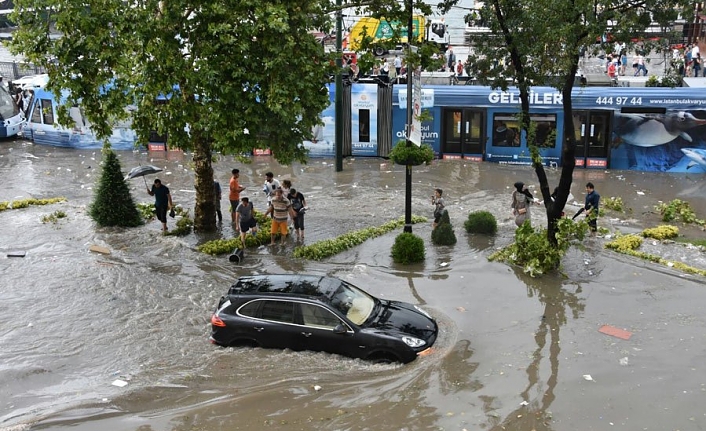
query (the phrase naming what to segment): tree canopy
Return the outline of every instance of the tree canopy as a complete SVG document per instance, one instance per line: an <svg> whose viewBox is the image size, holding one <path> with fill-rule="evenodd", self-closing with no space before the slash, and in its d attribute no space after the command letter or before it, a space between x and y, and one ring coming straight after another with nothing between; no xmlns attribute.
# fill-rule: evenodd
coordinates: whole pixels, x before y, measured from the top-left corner
<svg viewBox="0 0 706 431"><path fill-rule="evenodd" d="M325 86L330 80L329 57L308 29L330 26L330 17L323 11L331 4L326 0L282 1L228 0L206 2L189 0L125 2L121 0L91 0L84 2L69 0L16 0L13 18L19 26L10 45L14 53L23 53L30 62L46 67L50 76L49 90L68 90L67 107L79 100L98 135L104 137L110 134L111 122L117 117L126 117L125 107L133 107L134 127L144 143L152 130L168 135L170 147L193 150L198 139L206 139L214 150L230 153L248 152L254 148L271 148L276 158L285 163L294 159L305 160L306 154L300 143L307 138L329 100Z"/></svg>
<svg viewBox="0 0 706 431"><path fill-rule="evenodd" d="M532 86L552 85L562 93L564 116L562 170L557 196L553 200L540 153L541 144L535 144L534 139L527 139L547 212L549 241L556 245L556 223L569 195L575 163L575 150L576 144L572 112L571 93L575 84L579 55L582 50L594 51L601 47L595 44L607 40L611 47L616 43L625 43L628 49L650 50L668 48L668 39L649 44L645 37L647 27L654 26L662 29L661 33L669 34L678 15L688 19L693 2L681 0L489 0L479 8L480 20L489 28L488 32L476 34L471 39L473 50L468 63L471 73L482 82L495 88L507 89L510 84L517 86L520 93L521 109L518 115L524 136L532 137L533 131L529 113L529 92Z"/></svg>

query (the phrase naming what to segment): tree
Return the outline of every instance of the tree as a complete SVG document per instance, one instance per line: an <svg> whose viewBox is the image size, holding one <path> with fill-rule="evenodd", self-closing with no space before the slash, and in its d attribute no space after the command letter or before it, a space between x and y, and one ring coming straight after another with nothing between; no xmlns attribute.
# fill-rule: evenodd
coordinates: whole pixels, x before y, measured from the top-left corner
<svg viewBox="0 0 706 431"><path fill-rule="evenodd" d="M271 148L278 162L306 161L306 151L301 144L320 121L319 114L329 102L326 86L333 70L329 56L306 29L329 28L330 18L325 12L330 0L218 0L206 2L193 0L144 0L128 3L121 0L17 0L12 18L19 26L9 46L15 54L24 54L29 62L45 67L50 77L48 88L58 97L61 90L65 90L59 121L70 125L67 107L80 103L99 138L108 138L114 120L131 118L142 143L146 142L151 131L168 136L168 146L193 151L196 197L194 223L197 230L215 230L212 158L214 150L229 154L247 153L256 148Z"/></svg>
<svg viewBox="0 0 706 431"><path fill-rule="evenodd" d="M595 43L609 35L612 43L625 43L630 46L641 40L646 28L654 22L667 31L680 14L688 17L694 2L680 0L487 0L479 12L483 20L490 29L490 33L474 36L471 41L475 51L469 62L473 72L483 83L506 90L510 78L519 89L521 104L519 116L522 131L529 144L533 167L538 178L548 218L547 235L550 243L557 247L557 222L568 198L575 164L575 139L571 96L578 68L579 52L586 47L596 47ZM529 91L533 85L553 85L562 93L564 114L562 168L556 197L553 201L540 153L542 143L535 143L536 131L530 119Z"/></svg>
<svg viewBox="0 0 706 431"><path fill-rule="evenodd" d="M123 176L120 163L115 153L107 148L103 153L105 158L102 164L102 171L99 183L95 193L95 197L89 209L89 216L101 227L109 226L135 227L143 224L143 219L134 202Z"/></svg>

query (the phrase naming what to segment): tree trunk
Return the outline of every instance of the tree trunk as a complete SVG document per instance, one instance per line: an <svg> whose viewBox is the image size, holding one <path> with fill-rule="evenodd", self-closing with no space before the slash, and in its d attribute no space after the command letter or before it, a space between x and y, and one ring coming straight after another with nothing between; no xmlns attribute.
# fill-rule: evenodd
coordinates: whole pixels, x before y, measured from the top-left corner
<svg viewBox="0 0 706 431"><path fill-rule="evenodd" d="M216 230L215 196L212 163L212 155L210 142L201 131L191 129L191 135L194 140L194 148L193 159L195 167L195 181L196 199L194 211L194 230L200 232L211 232Z"/></svg>

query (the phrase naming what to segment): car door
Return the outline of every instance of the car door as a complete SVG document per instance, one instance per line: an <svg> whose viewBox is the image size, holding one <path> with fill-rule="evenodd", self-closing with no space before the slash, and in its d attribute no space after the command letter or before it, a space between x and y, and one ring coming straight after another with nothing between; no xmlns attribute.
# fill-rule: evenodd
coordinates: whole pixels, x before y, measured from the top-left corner
<svg viewBox="0 0 706 431"><path fill-rule="evenodd" d="M285 300L262 300L256 314L252 316L253 318L249 325L254 337L262 347L269 348L287 348L295 350L300 350L304 348L301 345L300 326L294 323L295 315L294 302Z"/></svg>
<svg viewBox="0 0 706 431"><path fill-rule="evenodd" d="M320 305L308 303L298 303L302 321L301 334L303 338L303 345L305 349L315 351L322 351L357 358L363 358L367 356L367 352L364 343L361 343L358 336L347 323L343 322L338 316L328 309ZM342 325L347 329L346 333L337 333L333 331L338 325Z"/></svg>

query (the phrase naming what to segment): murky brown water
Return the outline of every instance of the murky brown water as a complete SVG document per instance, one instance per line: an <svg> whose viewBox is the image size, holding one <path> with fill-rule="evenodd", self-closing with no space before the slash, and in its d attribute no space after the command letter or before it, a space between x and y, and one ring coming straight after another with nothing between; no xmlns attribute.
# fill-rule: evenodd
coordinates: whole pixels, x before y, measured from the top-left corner
<svg viewBox="0 0 706 431"><path fill-rule="evenodd" d="M459 242L453 247L428 246L426 262L412 267L395 265L389 257L393 233L319 263L291 259L294 241L283 247L250 249L242 266L196 252L196 244L214 237L234 235L228 224L215 236L161 237L157 221L137 229L96 229L86 213L99 172L100 153L72 151L9 141L0 143L0 201L31 197L67 196L68 203L0 212L0 430L285 430L600 430L618 428L628 430L698 429L706 420L706 288L695 279L603 251L600 239L588 240L584 250L572 250L563 263L565 275L534 280L502 264L486 261L491 249L511 241L514 226L509 218L509 186L516 180L537 184L529 168L445 161L414 169L413 213L430 216L432 188L443 187ZM210 315L219 298L238 274L291 272L326 273L345 278L379 296L424 304L438 318L442 332L434 353L405 366L380 366L321 353L217 348L207 342ZM345 160L344 171L336 174L332 160L313 160L307 165L279 166L268 158L257 158L249 166L223 159L214 166L219 180L226 186L232 167L241 169L241 181L263 209L261 186L268 169L291 181L308 199L306 243L370 225L378 225L404 214L404 169L377 159ZM706 214L706 177L629 172L577 171L573 193L582 202L584 182L592 180L603 197L621 196L633 211L627 220L599 221L629 231L658 223L653 207L658 200L686 199L703 219ZM167 159L141 153L119 153L124 170L149 162L165 169L158 175L171 189L176 203L192 207L194 195L188 157L173 155ZM492 211L502 223L496 238L468 237L462 227L468 212L481 209ZM604 323L634 332L627 342L597 332ZM131 182L137 202L151 202L140 179ZM39 218L61 208L69 218L43 225ZM91 243L111 248L109 257L88 252ZM414 227L414 232L429 241L430 224ZM26 258L5 258L10 250L27 250ZM544 224L541 211L534 211L534 224ZM110 385L116 378L129 382L125 388ZM559 172L548 173L555 182Z"/></svg>

